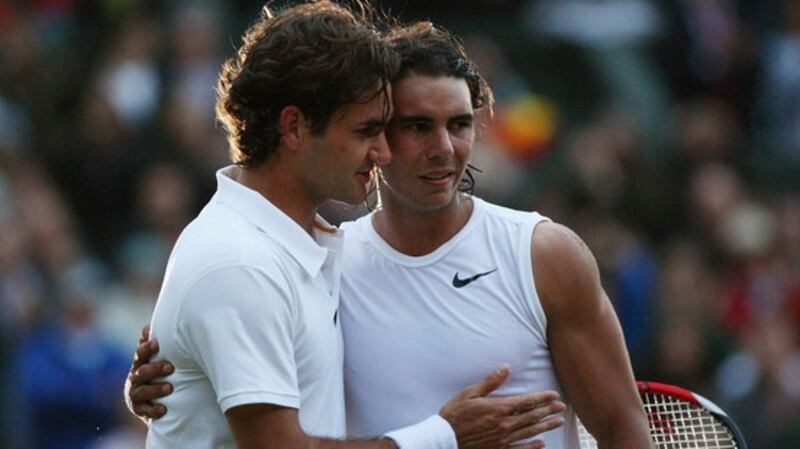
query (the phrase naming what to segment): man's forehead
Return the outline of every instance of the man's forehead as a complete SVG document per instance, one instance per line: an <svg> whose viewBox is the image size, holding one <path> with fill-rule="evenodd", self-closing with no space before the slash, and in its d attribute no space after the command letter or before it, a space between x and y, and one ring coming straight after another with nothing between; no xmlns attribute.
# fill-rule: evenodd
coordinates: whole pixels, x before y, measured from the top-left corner
<svg viewBox="0 0 800 449"><path fill-rule="evenodd" d="M462 86L468 91L466 79L457 77L442 75L428 75L412 73L397 80L392 83L394 94L399 90L417 89L422 90L432 89L442 85Z"/></svg>
<svg viewBox="0 0 800 449"><path fill-rule="evenodd" d="M380 92L366 99L352 103L345 104L339 107L334 113L331 121L342 121L354 123L360 122L383 121L390 115L393 108L392 102L390 101L391 87L387 86L386 92Z"/></svg>
<svg viewBox="0 0 800 449"><path fill-rule="evenodd" d="M466 82L463 78L458 78L446 76L430 76L411 74L394 83L393 96L395 108L395 116L420 114L424 112L431 114L436 112L441 113L461 114L472 113L472 108L470 92Z"/></svg>

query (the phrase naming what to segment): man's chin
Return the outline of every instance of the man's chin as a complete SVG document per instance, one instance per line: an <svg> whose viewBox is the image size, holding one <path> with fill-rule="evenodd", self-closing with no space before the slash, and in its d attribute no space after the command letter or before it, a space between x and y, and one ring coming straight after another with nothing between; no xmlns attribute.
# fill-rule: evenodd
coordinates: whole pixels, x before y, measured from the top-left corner
<svg viewBox="0 0 800 449"><path fill-rule="evenodd" d="M359 194L345 195L341 195L330 199L338 203L346 204L352 206L356 206L362 204L366 201L367 197L367 192L357 193Z"/></svg>

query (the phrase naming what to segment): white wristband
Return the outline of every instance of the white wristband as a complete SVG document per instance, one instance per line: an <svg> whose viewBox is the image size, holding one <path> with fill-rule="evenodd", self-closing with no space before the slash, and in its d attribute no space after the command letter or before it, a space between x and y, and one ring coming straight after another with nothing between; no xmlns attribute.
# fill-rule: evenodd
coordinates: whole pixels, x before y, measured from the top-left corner
<svg viewBox="0 0 800 449"><path fill-rule="evenodd" d="M457 449L457 443L455 433L448 422L438 415L432 415L432 416L418 423L396 430L386 433L384 436L393 440L399 449Z"/></svg>

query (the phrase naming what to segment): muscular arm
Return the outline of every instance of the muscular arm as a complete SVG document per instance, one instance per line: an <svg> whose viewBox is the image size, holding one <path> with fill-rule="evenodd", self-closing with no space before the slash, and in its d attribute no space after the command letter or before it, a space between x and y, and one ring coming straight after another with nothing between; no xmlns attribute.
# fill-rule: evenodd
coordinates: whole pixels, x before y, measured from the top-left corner
<svg viewBox="0 0 800 449"><path fill-rule="evenodd" d="M226 412L226 417L239 449L396 449L395 444L389 439L357 440L338 440L312 437L305 434L300 427L297 409L288 408L266 404L254 404L235 407Z"/></svg>
<svg viewBox="0 0 800 449"><path fill-rule="evenodd" d="M601 285L596 261L587 246L571 230L561 225L547 222L539 225L533 235L531 253L535 283L547 318L547 336L557 377L583 423L595 437L601 449L639 449L652 447L646 418L638 393L619 322L612 306Z"/></svg>

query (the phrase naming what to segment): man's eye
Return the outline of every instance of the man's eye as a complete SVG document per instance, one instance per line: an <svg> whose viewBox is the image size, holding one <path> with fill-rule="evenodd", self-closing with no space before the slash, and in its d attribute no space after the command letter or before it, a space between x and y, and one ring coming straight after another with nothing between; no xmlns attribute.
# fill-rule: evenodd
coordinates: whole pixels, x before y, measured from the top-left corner
<svg viewBox="0 0 800 449"><path fill-rule="evenodd" d="M374 127L363 128L358 132L362 135L366 137L372 137L376 136L382 132L383 131L383 127L374 126Z"/></svg>

